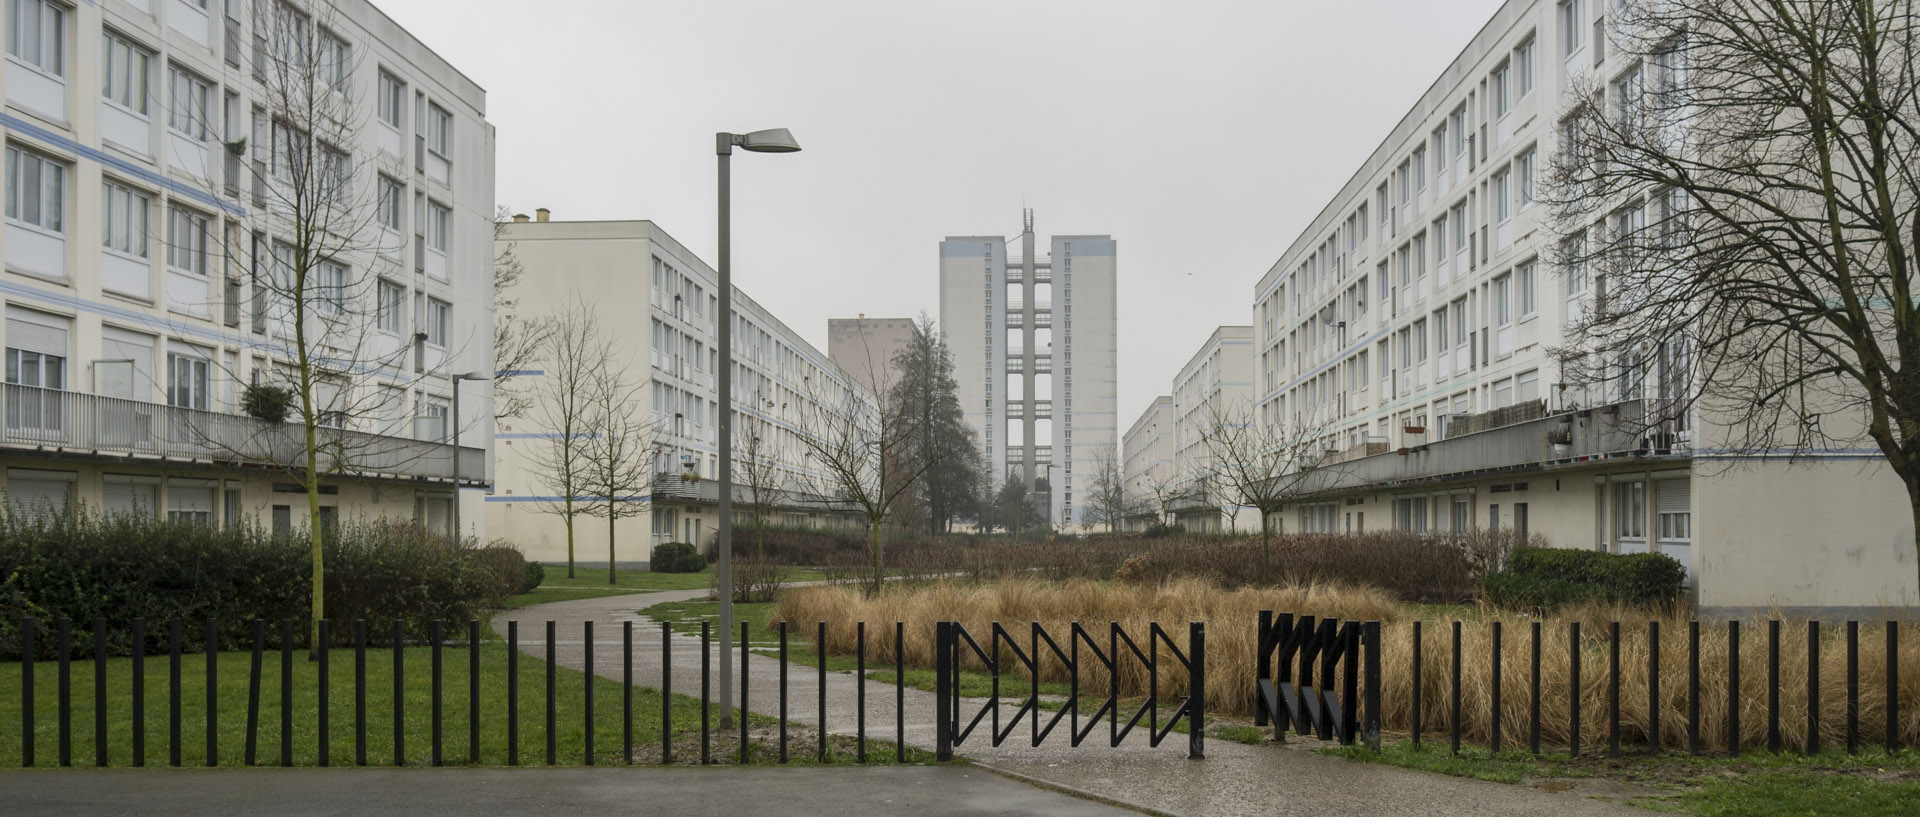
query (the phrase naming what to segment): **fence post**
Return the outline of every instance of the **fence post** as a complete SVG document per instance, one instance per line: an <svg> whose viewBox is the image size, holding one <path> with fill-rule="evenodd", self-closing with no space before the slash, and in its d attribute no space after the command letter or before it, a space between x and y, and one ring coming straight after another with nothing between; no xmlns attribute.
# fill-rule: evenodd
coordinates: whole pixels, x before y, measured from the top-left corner
<svg viewBox="0 0 1920 817"><path fill-rule="evenodd" d="M1887 700L1885 742L1887 751L1891 753L1898 750L1900 746L1899 731L1899 704L1897 691L1899 687L1898 621L1888 620L1885 626L1886 655L1885 686Z"/></svg>
<svg viewBox="0 0 1920 817"><path fill-rule="evenodd" d="M1344 665L1342 674L1341 697L1341 721L1336 727L1343 745L1352 745L1357 737L1358 719L1356 710L1359 705L1359 669L1361 638L1361 622L1348 621L1343 623L1342 632Z"/></svg>
<svg viewBox="0 0 1920 817"><path fill-rule="evenodd" d="M1767 689L1768 711L1767 743L1769 752L1778 754L1781 749L1781 736L1779 719L1780 709L1780 675L1779 654L1781 622L1777 619L1770 619L1768 623L1768 680Z"/></svg>
<svg viewBox="0 0 1920 817"><path fill-rule="evenodd" d="M217 676L219 641L218 634L218 619L209 617L206 624L206 635L203 647L206 677L204 686L206 719L205 731L206 767L215 767L218 763L218 689Z"/></svg>
<svg viewBox="0 0 1920 817"><path fill-rule="evenodd" d="M1808 664L1807 687L1807 727L1805 751L1808 756L1817 755L1820 746L1819 733L1820 720L1819 705L1820 668L1820 622L1816 619L1807 621L1807 658Z"/></svg>
<svg viewBox="0 0 1920 817"><path fill-rule="evenodd" d="M107 731L106 637L107 621L105 617L95 617L92 644L94 653L93 676L95 696L94 711L94 730L95 766L104 768L108 762Z"/></svg>
<svg viewBox="0 0 1920 817"><path fill-rule="evenodd" d="M22 732L22 767L32 767L35 762L34 664L35 652L35 619L22 617L20 633L22 656L21 670L22 674L21 722ZM176 694L179 685L175 682Z"/></svg>
<svg viewBox="0 0 1920 817"><path fill-rule="evenodd" d="M1491 623L1491 697L1490 720L1490 749L1496 753L1500 751L1502 742L1502 725L1501 721L1502 707L1502 646L1503 626L1501 621L1496 620Z"/></svg>
<svg viewBox="0 0 1920 817"><path fill-rule="evenodd" d="M1422 643L1423 621L1415 620L1412 624L1412 687L1411 710L1411 741L1414 748L1419 750L1421 743L1423 688L1423 647Z"/></svg>
<svg viewBox="0 0 1920 817"><path fill-rule="evenodd" d="M1362 739L1365 746L1378 752L1381 748L1381 635L1381 621L1368 621L1363 625L1364 651L1363 677L1364 715L1361 727Z"/></svg>
<svg viewBox="0 0 1920 817"><path fill-rule="evenodd" d="M63 616L58 620L56 641L57 647L57 674L58 754L58 766L63 767L71 766L71 621Z"/></svg>
<svg viewBox="0 0 1920 817"><path fill-rule="evenodd" d="M1270 682L1274 675L1265 649L1272 629L1273 612L1269 610L1260 610L1258 618L1258 625L1256 645L1256 695L1266 685L1262 682ZM1256 703L1254 714L1254 727L1263 727L1268 725L1268 713L1265 699L1261 698Z"/></svg>
<svg viewBox="0 0 1920 817"><path fill-rule="evenodd" d="M1452 654L1450 710L1450 731L1451 751L1457 755L1461 747L1462 730L1461 726L1462 700L1462 622L1456 619L1452 624Z"/></svg>
<svg viewBox="0 0 1920 817"><path fill-rule="evenodd" d="M323 767L330 766L330 662L331 640L328 620L320 619L316 623L318 633L316 655L318 659L316 688L317 696L317 765Z"/></svg>
<svg viewBox="0 0 1920 817"><path fill-rule="evenodd" d="M1189 700L1190 708L1189 759L1203 759L1205 755L1204 741L1206 688L1206 666L1205 630L1203 622L1193 621L1190 625L1189 648L1190 667ZM1037 662L1038 653L1037 648L1034 655Z"/></svg>
<svg viewBox="0 0 1920 817"><path fill-rule="evenodd" d="M951 680L950 622L941 621L936 624L936 760L943 762L952 761L952 727L949 700Z"/></svg>
<svg viewBox="0 0 1920 817"><path fill-rule="evenodd" d="M253 622L249 677L247 722L244 749L244 766L254 766L256 761L258 720L261 694L262 653L265 634L265 621L257 618Z"/></svg>
<svg viewBox="0 0 1920 817"><path fill-rule="evenodd" d="M1741 752L1741 738L1740 713L1742 703L1740 689L1740 622L1736 620L1728 620L1728 697L1727 710L1729 755L1736 758Z"/></svg>
<svg viewBox="0 0 1920 817"><path fill-rule="evenodd" d="M132 744L133 764L137 767L145 767L146 716L145 709L145 626L143 618L134 618L131 623L132 631L132 666L131 670L133 715L132 730Z"/></svg>
<svg viewBox="0 0 1920 817"><path fill-rule="evenodd" d="M1569 708L1569 754L1578 758L1580 754L1581 739L1580 735L1581 717L1581 623L1576 619L1569 624L1570 641L1569 652L1570 681Z"/></svg>

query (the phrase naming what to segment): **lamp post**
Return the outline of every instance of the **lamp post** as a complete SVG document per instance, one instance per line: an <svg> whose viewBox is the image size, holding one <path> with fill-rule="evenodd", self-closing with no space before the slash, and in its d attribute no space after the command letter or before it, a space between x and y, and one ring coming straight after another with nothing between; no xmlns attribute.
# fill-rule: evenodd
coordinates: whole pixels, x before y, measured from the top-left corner
<svg viewBox="0 0 1920 817"><path fill-rule="evenodd" d="M465 380L480 381L492 380L491 374L483 371L472 372L453 374L450 379L452 388L451 422L452 428L452 458L451 473L453 478L454 492L451 515L452 531L456 543L461 540L461 513L459 459L460 453L460 383Z"/></svg>
<svg viewBox="0 0 1920 817"><path fill-rule="evenodd" d="M732 728L732 650L733 610L731 579L732 499L732 372L731 327L732 309L730 265L730 157L735 146L751 152L784 153L796 152L801 149L788 129L778 128L739 134L720 132L716 134L716 151L718 159L718 247L717 251L719 346L718 399L719 475L718 479L717 584L720 589L719 697L722 728Z"/></svg>

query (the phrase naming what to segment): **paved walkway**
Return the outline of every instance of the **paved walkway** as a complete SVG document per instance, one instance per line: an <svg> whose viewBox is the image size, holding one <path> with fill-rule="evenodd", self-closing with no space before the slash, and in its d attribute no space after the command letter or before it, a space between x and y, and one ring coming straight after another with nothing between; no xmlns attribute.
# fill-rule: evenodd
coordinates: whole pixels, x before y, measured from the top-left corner
<svg viewBox="0 0 1920 817"><path fill-rule="evenodd" d="M1150 748L1140 727L1117 749L1091 738L1078 749L1067 746L1065 721L1041 748L1028 746L1026 723L1002 748L990 748L986 721L956 753L970 761L1029 781L1182 817L1310 815L1357 807L1374 814L1593 817L1645 817L1649 812L1580 795L1445 776L1377 764L1358 763L1298 750L1209 740L1205 760L1188 760L1183 736L1172 734L1157 748ZM555 656L561 665L583 669L583 622L595 621L596 675L620 679L621 622L636 621L634 675L636 684L659 688L664 677L659 626L635 611L658 603L702 598L707 591L671 591L560 602L527 608L495 619L494 628L504 634L508 618L518 618L523 651L544 655L544 621L556 621ZM835 734L854 734L859 680L850 674L828 673L826 729ZM909 688L905 696L907 744L931 751L934 747L935 695ZM789 718L799 723L817 723L817 669L793 664L789 671ZM698 634L677 636L673 645L671 673L675 692L699 694L700 654ZM777 658L752 656L748 705L754 712L777 714ZM866 681L869 737L892 740L895 717L895 688L889 683ZM891 638L891 624L869 625L869 637ZM1235 679L1211 678L1210 683L1235 683Z"/></svg>
<svg viewBox="0 0 1920 817"><path fill-rule="evenodd" d="M452 813L465 817L508 817L540 813L585 817L604 815L724 815L728 817L786 817L805 813L838 817L977 817L1043 814L1065 817L1127 817L1122 809L1024 785L983 770L961 766L680 768L676 767L541 769L81 769L0 771L5 813L38 817L124 817L192 815L275 815L279 817L412 817Z"/></svg>

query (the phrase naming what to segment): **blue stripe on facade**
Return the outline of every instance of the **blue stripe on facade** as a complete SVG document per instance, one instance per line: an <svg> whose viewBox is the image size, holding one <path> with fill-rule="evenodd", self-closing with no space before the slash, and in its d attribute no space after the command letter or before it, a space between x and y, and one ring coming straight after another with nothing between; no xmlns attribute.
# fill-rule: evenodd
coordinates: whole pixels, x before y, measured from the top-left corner
<svg viewBox="0 0 1920 817"><path fill-rule="evenodd" d="M559 496L487 496L484 501L491 503L538 502L564 502L566 498ZM616 501L643 503L650 502L652 498L644 496L622 497ZM578 503L593 502L606 502L605 498L599 497L575 497L573 501Z"/></svg>
<svg viewBox="0 0 1920 817"><path fill-rule="evenodd" d="M11 114L0 113L0 125L29 135L47 144L61 148L125 174L158 186L173 194L196 200L234 216L243 217L248 214L245 208L217 197L95 148L81 144L60 134L48 130Z"/></svg>

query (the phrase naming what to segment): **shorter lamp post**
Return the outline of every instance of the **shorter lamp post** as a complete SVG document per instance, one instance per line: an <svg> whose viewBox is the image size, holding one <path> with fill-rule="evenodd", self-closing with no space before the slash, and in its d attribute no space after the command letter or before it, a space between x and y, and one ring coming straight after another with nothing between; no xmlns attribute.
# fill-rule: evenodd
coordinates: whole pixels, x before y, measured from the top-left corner
<svg viewBox="0 0 1920 817"><path fill-rule="evenodd" d="M451 472L454 489L451 517L453 534L456 544L461 538L461 477L459 469L461 424L460 419L460 383L465 380L478 381L487 381L492 379L492 374L482 371L455 374L451 376L452 394L451 415L450 419L452 426L452 443Z"/></svg>

